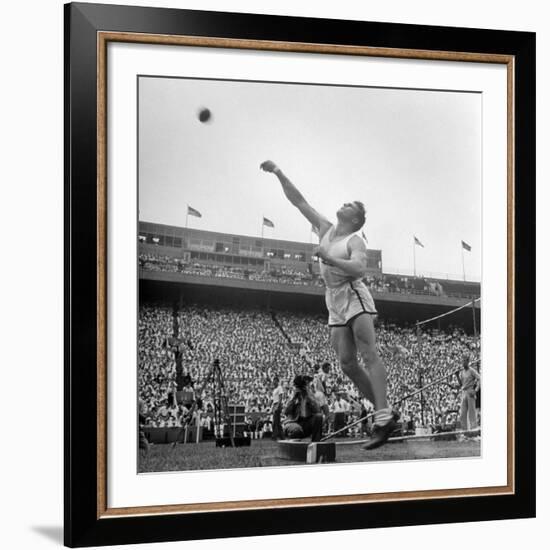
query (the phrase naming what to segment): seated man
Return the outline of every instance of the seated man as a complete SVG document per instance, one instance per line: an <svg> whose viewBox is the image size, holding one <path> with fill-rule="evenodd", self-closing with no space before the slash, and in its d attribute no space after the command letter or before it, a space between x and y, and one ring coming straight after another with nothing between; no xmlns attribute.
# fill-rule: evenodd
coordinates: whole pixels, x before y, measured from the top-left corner
<svg viewBox="0 0 550 550"><path fill-rule="evenodd" d="M284 434L286 438L295 439L305 438L311 436L311 442L320 441L322 433L323 416L319 405L315 398L310 385L312 381L312 377L305 375L297 375L294 379L293 383L295 388L295 392L293 396L287 403L284 410L286 416L286 420L284 426Z"/></svg>

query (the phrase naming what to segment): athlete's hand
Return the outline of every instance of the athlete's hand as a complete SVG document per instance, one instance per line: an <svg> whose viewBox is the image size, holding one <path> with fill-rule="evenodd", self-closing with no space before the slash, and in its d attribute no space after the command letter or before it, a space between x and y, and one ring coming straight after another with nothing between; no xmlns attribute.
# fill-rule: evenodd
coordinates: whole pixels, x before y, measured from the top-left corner
<svg viewBox="0 0 550 550"><path fill-rule="evenodd" d="M318 256L318 257L326 262L330 262L331 257L328 253L327 249L323 246L319 246L314 249L314 255Z"/></svg>
<svg viewBox="0 0 550 550"><path fill-rule="evenodd" d="M274 173L279 170L278 166L272 161L270 160L266 160L259 166L262 170L270 173Z"/></svg>

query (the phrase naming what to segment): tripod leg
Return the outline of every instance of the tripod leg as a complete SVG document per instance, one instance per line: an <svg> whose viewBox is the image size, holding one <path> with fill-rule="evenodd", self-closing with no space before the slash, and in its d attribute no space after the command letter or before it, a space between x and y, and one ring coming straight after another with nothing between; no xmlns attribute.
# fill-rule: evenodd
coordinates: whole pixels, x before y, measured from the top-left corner
<svg viewBox="0 0 550 550"><path fill-rule="evenodd" d="M198 411L197 410L195 419L196 433L196 441L197 445L200 441L200 411Z"/></svg>

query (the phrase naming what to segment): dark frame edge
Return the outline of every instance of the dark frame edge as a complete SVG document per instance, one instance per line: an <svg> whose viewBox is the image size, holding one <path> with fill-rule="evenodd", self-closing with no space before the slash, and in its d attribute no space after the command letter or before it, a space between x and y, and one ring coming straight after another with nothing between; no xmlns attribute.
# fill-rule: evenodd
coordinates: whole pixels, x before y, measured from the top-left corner
<svg viewBox="0 0 550 550"><path fill-rule="evenodd" d="M517 322L518 318L535 320L536 300L522 295L522 288L536 289L536 96L536 33L522 33L515 54L515 102L514 186L515 190L515 319L515 417L516 421L515 438L515 471L517 506L521 506L524 518L536 518L536 379L534 370L527 374L524 369L528 365L534 369L536 365L535 347L536 337L534 326L527 322ZM518 421L518 412L527 421L522 423Z"/></svg>
<svg viewBox="0 0 550 550"><path fill-rule="evenodd" d="M63 389L64 401L64 462L63 466L64 476L64 524L63 533L65 546L71 546L73 542L73 537L71 515L73 501L71 497L69 480L71 476L70 459L70 417L71 413L69 405L70 401L70 270L70 254L69 250L70 236L70 145L70 74L71 58L70 53L71 31L70 16L71 18L71 4L65 4L63 8L64 24L64 48L63 52L64 60L64 142L63 146L64 152L64 194L63 198L64 218L64 227L63 231L64 247L63 257L64 285L63 307L64 311L64 385Z"/></svg>
<svg viewBox="0 0 550 550"><path fill-rule="evenodd" d="M64 258L64 339L65 362L64 385L65 413L64 440L65 444L64 531L64 544L71 547L142 542L152 542L262 535L274 519L277 526L268 530L268 534L298 533L382 527L535 517L535 424L522 432L516 431L515 494L508 496L472 497L472 509L467 513L459 508L464 499L445 499L441 501L423 501L428 506L434 502L441 509L429 517L420 512L417 502L377 503L368 526L363 518L368 508L361 505L345 505L348 517L337 526L329 521L337 512L342 513L343 506L309 507L300 512L292 509L259 511L188 514L188 519L193 519L197 526L184 535L180 524L186 521L183 515L98 519L95 503L92 514L89 501L90 479L86 479L83 488L81 475L91 476L88 462L81 464L82 450L91 448L97 443L95 430L90 443L83 444L84 436L76 431L72 419L72 397L78 395L86 382L80 368L76 378L75 350L81 342L76 330L72 330L74 320L78 330L86 327L86 321L74 306L79 291L73 287L72 272L82 276L85 263L75 243L82 229L83 218L76 216L78 229L72 222L78 203L89 190L83 190L83 184L75 181L73 130L77 128L75 120L75 91L73 84L75 55L73 39L81 41L83 36L93 37L98 30L80 7L89 13L98 8L109 11L112 7L78 3L64 5L64 91L65 97L64 118L64 237L65 241ZM509 33L505 31L486 31L513 35L516 59L515 100L516 136L515 144L516 238L515 286L516 318L528 319L536 301L528 300L524 290L534 284L535 244L535 146L535 33ZM535 375L520 374L527 364L534 364L534 350L535 336L531 326L515 324L516 341L524 343L515 349L515 390L516 410L521 410L523 418L535 419ZM241 520L246 514L252 526L228 532L228 523ZM207 527L219 521L221 527L217 533ZM296 515L306 518L302 525L297 526ZM283 19L280 17L255 15L256 18ZM116 6L130 12L135 8L131 6ZM87 334L84 344L98 335ZM92 459L95 477L97 473L95 455ZM379 27L391 27L392 23L378 23ZM314 513L318 522L316 526L310 522ZM195 16L208 17L205 12L195 12ZM95 394L92 399L94 405L93 412L97 415ZM97 98L94 85L93 100L95 106ZM291 528L280 526L290 521ZM415 25L406 25L412 33ZM217 13L217 17L234 15ZM95 368L91 374L95 382ZM92 97L86 97L88 106ZM82 488L87 496L82 498ZM438 37L442 28L437 28Z"/></svg>
<svg viewBox="0 0 550 550"><path fill-rule="evenodd" d="M91 259L82 243L95 242L96 212L89 210L88 205L95 202L96 170L95 164L96 92L89 94L88 82L96 77L88 69L96 64L95 53L96 28L92 25L81 7L86 8L86 4L67 3L63 6L64 26L64 260L64 502L64 544L69 547L90 546L84 540L97 534L97 516L95 512L96 488L94 480L97 476L96 454L97 432L83 436L78 424L85 421L86 413L97 417L96 394L95 346L89 346L96 341L95 321L90 323L96 316L96 294L95 249ZM93 45L93 61L85 56ZM82 352L94 349L93 356ZM90 144L94 149L92 158ZM89 138L93 132L93 143Z"/></svg>

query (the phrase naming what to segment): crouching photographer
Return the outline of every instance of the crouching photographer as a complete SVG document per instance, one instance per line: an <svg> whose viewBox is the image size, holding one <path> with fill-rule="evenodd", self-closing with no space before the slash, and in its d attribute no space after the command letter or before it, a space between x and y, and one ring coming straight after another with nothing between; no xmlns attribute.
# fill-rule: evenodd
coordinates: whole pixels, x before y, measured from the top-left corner
<svg viewBox="0 0 550 550"><path fill-rule="evenodd" d="M312 442L320 441L322 433L322 429L323 417L319 403L315 399L313 391L310 385L313 379L309 376L305 375L297 375L294 379L293 383L295 390L293 397L287 403L284 410L286 416L286 420L284 424L284 434L286 438L293 439L299 439L311 436Z"/></svg>

